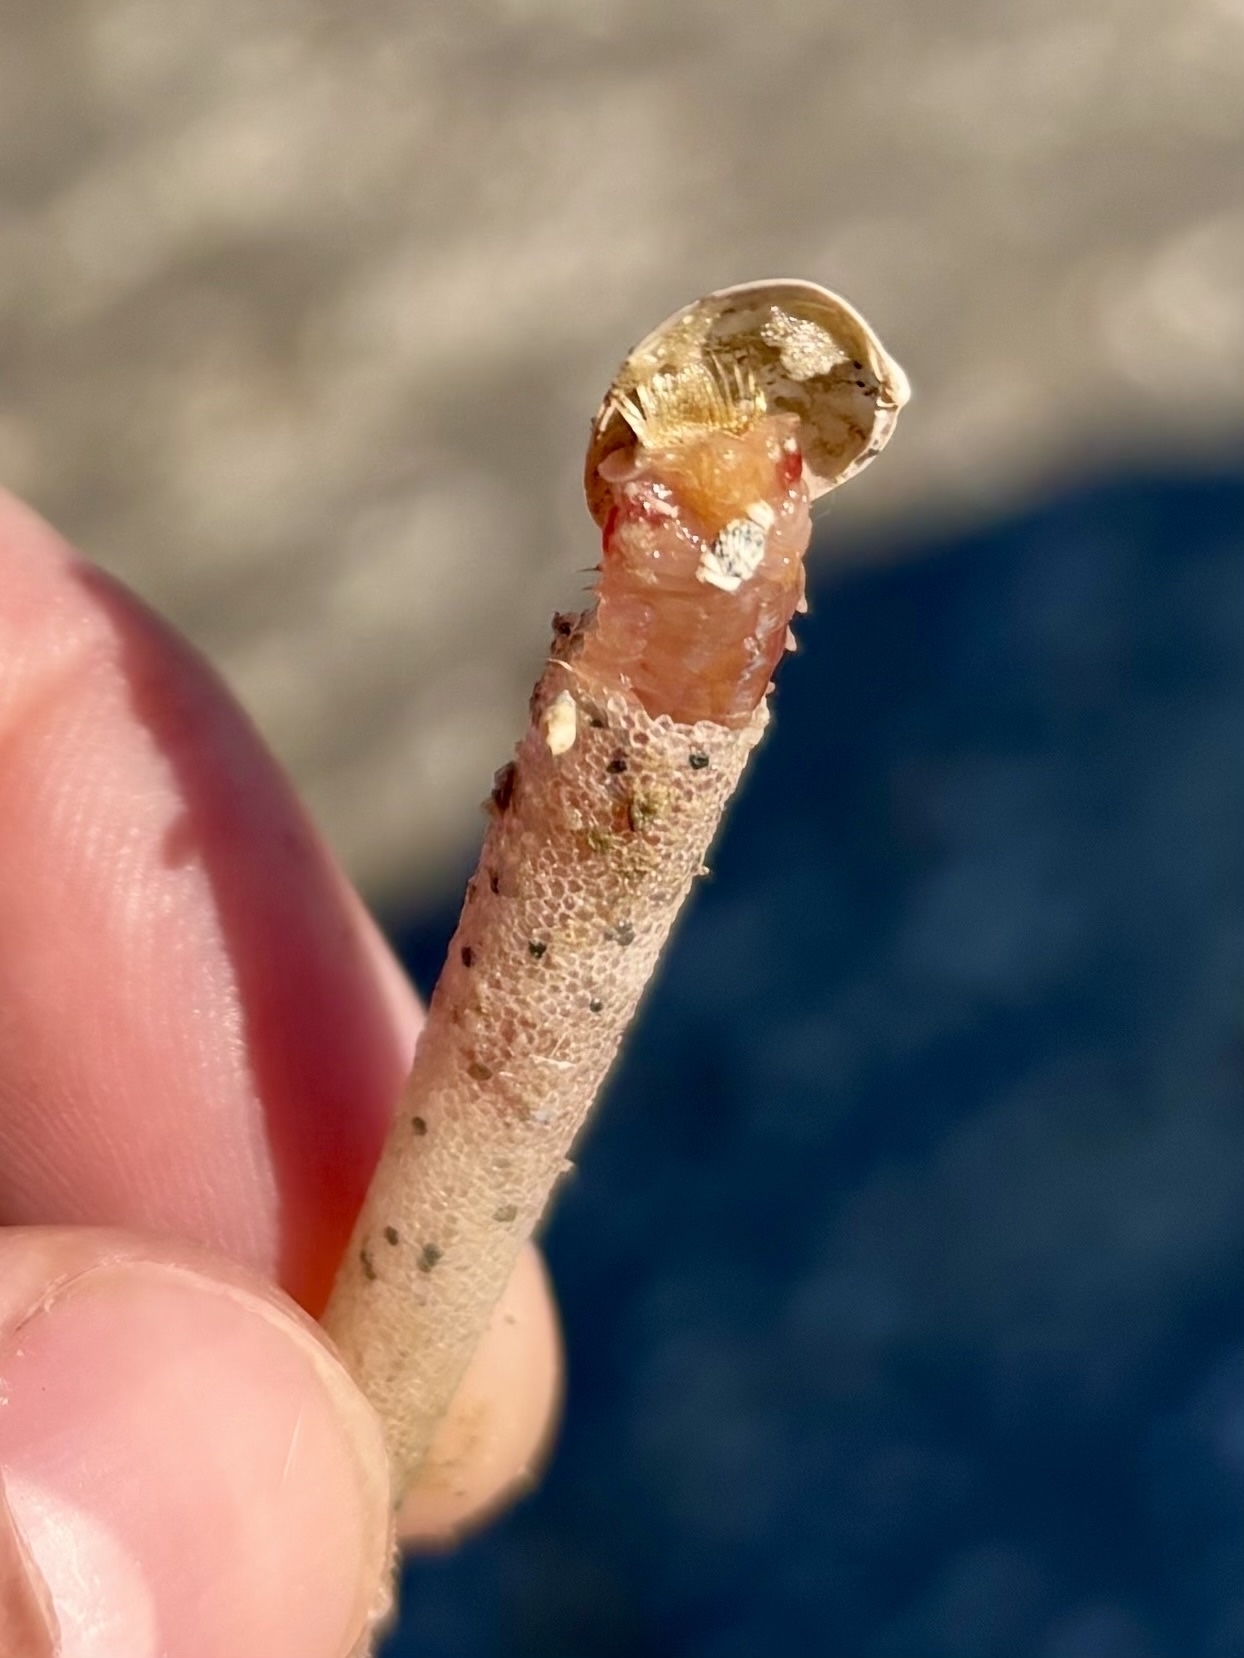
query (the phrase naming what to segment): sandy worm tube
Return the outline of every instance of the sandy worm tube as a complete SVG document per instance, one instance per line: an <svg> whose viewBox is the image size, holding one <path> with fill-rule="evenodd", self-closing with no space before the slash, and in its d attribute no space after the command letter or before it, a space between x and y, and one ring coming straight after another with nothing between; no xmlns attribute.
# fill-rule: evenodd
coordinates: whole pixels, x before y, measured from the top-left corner
<svg viewBox="0 0 1244 1658"><path fill-rule="evenodd" d="M324 1324L384 1421L399 1495L414 1476L525 1241L539 1220L744 768L767 723L766 694L802 597L811 500L852 476L884 445L907 394L906 381L862 319L840 299L809 283L771 282L718 292L676 314L639 345L620 368L594 425L585 469L588 504L602 531L603 556L592 609L556 619L551 657L532 695L530 727L493 787L490 824L388 1142L340 1271Z"/></svg>

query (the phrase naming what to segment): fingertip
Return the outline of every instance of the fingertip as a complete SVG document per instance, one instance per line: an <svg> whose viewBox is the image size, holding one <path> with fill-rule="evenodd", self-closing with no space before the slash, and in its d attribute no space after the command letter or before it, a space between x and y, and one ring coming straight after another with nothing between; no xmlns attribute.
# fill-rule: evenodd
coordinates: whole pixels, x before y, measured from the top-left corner
<svg viewBox="0 0 1244 1658"><path fill-rule="evenodd" d="M412 1050L418 1011L381 938L247 717L199 655L120 585L84 561L28 508L0 490L0 934L7 944L0 967L0 1221L77 1221L185 1234L276 1277L312 1311L322 1305L372 1169Z"/></svg>
<svg viewBox="0 0 1244 1658"><path fill-rule="evenodd" d="M521 1497L535 1483L550 1448L562 1395L562 1349L553 1293L539 1250L529 1244L518 1260L513 1275L429 1451L418 1482L407 1494L398 1517L398 1534L407 1547L430 1548L451 1544Z"/></svg>
<svg viewBox="0 0 1244 1658"><path fill-rule="evenodd" d="M25 1310L9 1305L0 1334L0 1460L14 1525L55 1610L62 1658L196 1658L206 1651L283 1658L340 1658L355 1647L385 1599L389 1565L388 1468L377 1420L312 1325L269 1289L222 1263L218 1272L173 1245L166 1255L145 1255L104 1235L93 1261L83 1251L81 1235L64 1235L68 1273ZM23 1250L42 1267L57 1259L56 1234L25 1233L4 1240L5 1259Z"/></svg>
<svg viewBox="0 0 1244 1658"><path fill-rule="evenodd" d="M59 538L43 518L30 506L0 484L0 546L6 546L14 542L20 543L32 538L59 544Z"/></svg>

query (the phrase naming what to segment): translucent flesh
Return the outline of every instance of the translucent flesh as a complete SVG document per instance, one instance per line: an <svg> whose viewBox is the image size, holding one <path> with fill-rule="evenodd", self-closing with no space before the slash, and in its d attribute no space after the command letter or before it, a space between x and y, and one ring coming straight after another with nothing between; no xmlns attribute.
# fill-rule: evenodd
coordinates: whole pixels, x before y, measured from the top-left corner
<svg viewBox="0 0 1244 1658"><path fill-rule="evenodd" d="M586 630L576 668L583 676L630 689L648 714L690 724L703 719L733 727L743 726L761 701L786 644L787 628L804 590L803 558L810 538L809 504L790 416L765 416L742 436L716 432L671 451L638 451L613 465L614 508L606 523L595 613ZM742 518L767 529L760 566L731 592L703 578L706 557L724 526Z"/></svg>

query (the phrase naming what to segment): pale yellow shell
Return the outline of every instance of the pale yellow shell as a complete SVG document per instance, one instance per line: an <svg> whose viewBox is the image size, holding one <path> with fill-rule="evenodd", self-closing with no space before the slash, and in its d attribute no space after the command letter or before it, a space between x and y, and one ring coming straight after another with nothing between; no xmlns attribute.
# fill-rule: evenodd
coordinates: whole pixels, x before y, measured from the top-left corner
<svg viewBox="0 0 1244 1658"><path fill-rule="evenodd" d="M622 449L670 447L704 431L721 428L742 430L762 412L786 411L797 415L805 478L814 499L849 479L883 448L910 393L906 377L859 313L840 297L813 283L795 280L770 280L719 290L678 311L642 340L620 366L594 422L585 465L585 491L594 519L603 524L613 496L598 470L606 457Z"/></svg>

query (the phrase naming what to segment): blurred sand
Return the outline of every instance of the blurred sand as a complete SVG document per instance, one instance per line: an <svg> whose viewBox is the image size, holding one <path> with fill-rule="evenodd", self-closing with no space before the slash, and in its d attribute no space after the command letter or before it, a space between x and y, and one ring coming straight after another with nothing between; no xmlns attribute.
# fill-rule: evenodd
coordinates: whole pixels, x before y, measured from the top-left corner
<svg viewBox="0 0 1244 1658"><path fill-rule="evenodd" d="M860 303L912 376L918 395L889 456L831 509L851 537L986 513L1010 496L1103 463L1238 455L1244 426L1244 2L1231 0L1017 0L1006 7L904 0L634 0L427 0L272 0L260 9L231 0L0 0L0 477L184 627L222 667L300 783L353 872L378 900L418 897L478 834L475 807L514 739L554 604L571 602L596 548L577 490L585 423L622 351L667 311L708 288L763 275L806 274Z"/></svg>

